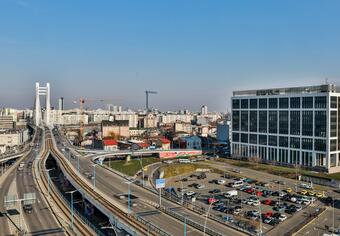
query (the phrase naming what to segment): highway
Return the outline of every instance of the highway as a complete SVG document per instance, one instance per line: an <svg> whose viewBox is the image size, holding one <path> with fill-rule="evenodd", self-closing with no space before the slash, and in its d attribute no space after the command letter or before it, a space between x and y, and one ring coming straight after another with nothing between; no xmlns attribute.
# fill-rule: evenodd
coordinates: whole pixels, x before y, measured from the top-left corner
<svg viewBox="0 0 340 236"><path fill-rule="evenodd" d="M116 194L127 194L128 191L127 180L119 176L104 168L97 166L96 169L96 187L105 194L112 197L113 201L117 201ZM159 213L148 216L144 216L144 218L151 221L152 223L165 230L172 235L183 235L184 223L176 220L170 216L163 213ZM159 200L158 195L135 185L131 185L131 190L132 194L139 197L138 206L132 210L135 212L155 211L155 208L143 203L142 200L158 204ZM201 225L204 225L205 217L197 214L165 199L162 199L162 206L172 209L177 212L196 222ZM208 219L207 226L213 230L224 235L245 235L240 232L214 221ZM90 158L81 157L79 158L80 168L80 172L85 178L84 172L92 173L93 169L93 163ZM188 235L204 235L191 227L187 227L188 231ZM62 143L68 143L60 137L56 139L59 141L59 149L63 149ZM77 169L77 158L73 159L71 158L72 165ZM93 180L87 179L87 181L92 185ZM63 153L66 157L67 153Z"/></svg>
<svg viewBox="0 0 340 236"><path fill-rule="evenodd" d="M11 185L13 181L16 181L16 191L19 198L23 197L25 193L36 193L36 201L33 205L33 211L31 214L23 213L24 225L26 225L26 230L32 235L66 235L62 229L47 205L42 195L39 191L35 185L32 169L27 167L29 161L33 161L37 154L36 149L35 151L32 147L28 154L20 161L25 162L24 169L20 171L16 168L12 170L2 184L0 196L2 200L8 193ZM2 216L0 222L2 227L0 227L0 235L8 235L15 232L10 232L9 225L9 221L6 216ZM40 146L41 136L41 132L39 128L36 136L36 140L34 140L34 147L38 149ZM2 201L1 206L1 212L5 212L4 205Z"/></svg>

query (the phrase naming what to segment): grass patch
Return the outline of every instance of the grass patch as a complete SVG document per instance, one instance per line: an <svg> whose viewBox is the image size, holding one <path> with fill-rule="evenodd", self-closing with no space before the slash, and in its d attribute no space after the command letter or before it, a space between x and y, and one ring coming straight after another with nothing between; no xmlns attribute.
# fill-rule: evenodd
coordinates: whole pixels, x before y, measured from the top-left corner
<svg viewBox="0 0 340 236"><path fill-rule="evenodd" d="M111 165L109 167L124 174L131 176L134 176L137 172L141 170L141 164L139 160L140 159L131 159L131 161L127 163L126 162L125 160L119 160L111 161ZM159 158L147 157L149 158L142 158L142 166L144 167L151 164L158 162L159 162ZM109 163L105 163L108 165L109 165Z"/></svg>
<svg viewBox="0 0 340 236"><path fill-rule="evenodd" d="M193 172L195 172L197 168L204 169L209 169L213 171L217 171L219 170L215 169L208 165L199 163L175 163L164 167L162 167L161 171L164 171L164 178L170 178L176 176Z"/></svg>
<svg viewBox="0 0 340 236"><path fill-rule="evenodd" d="M233 160L229 159L218 159L217 161L221 162L225 162L229 164L234 166L247 168L259 171L264 172L275 175L279 175L279 174L284 177L294 179L296 178L296 169L293 167L274 166L274 165L258 163L254 163L246 161ZM301 175L315 177L329 179L333 179L340 180L340 173L330 174L323 173L319 172L315 172L299 168L297 172L298 175Z"/></svg>

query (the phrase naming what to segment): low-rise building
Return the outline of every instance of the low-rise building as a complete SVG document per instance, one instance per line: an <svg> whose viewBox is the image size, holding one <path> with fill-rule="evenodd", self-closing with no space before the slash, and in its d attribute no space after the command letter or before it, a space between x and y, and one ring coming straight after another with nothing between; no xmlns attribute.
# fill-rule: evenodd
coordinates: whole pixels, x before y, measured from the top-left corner
<svg viewBox="0 0 340 236"><path fill-rule="evenodd" d="M118 150L118 142L116 140L112 139L104 139L103 141L102 139L103 145L103 147L105 151L114 151Z"/></svg>
<svg viewBox="0 0 340 236"><path fill-rule="evenodd" d="M12 148L23 144L29 140L29 134L28 129L23 129L25 130L8 130L1 132L0 133L0 141L1 153L3 153L7 150Z"/></svg>
<svg viewBox="0 0 340 236"><path fill-rule="evenodd" d="M107 137L111 137L115 139L125 139L130 137L129 126L129 121L127 120L117 120L113 121L102 121L101 124L101 128L102 136L103 138Z"/></svg>
<svg viewBox="0 0 340 236"><path fill-rule="evenodd" d="M180 148L191 149L202 149L201 139L197 136L185 136L180 138Z"/></svg>
<svg viewBox="0 0 340 236"><path fill-rule="evenodd" d="M192 127L191 123L183 122L177 122L175 123L174 124L174 131L175 133L182 132L188 133L191 134L192 132Z"/></svg>

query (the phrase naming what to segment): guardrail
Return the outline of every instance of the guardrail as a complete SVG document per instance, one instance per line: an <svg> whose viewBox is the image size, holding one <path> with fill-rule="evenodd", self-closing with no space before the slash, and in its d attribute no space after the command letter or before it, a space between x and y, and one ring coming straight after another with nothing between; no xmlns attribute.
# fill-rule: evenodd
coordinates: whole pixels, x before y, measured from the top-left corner
<svg viewBox="0 0 340 236"><path fill-rule="evenodd" d="M187 218L180 214L176 212L166 208L161 207L159 209L169 215L170 215L175 218L182 222L186 221L187 224L190 225L195 228L201 230L199 231L204 231L204 228L206 233L212 236L222 236L224 235L217 232L216 232L207 227L205 227L203 225L196 222L188 218Z"/></svg>
<svg viewBox="0 0 340 236"><path fill-rule="evenodd" d="M152 230L153 231L157 233L162 236L171 236L171 235L167 233L158 227L153 224L149 221L147 221L141 217L140 217L136 215L134 215L134 218L140 222L148 227L148 231Z"/></svg>
<svg viewBox="0 0 340 236"><path fill-rule="evenodd" d="M96 235L100 236L104 236L106 235L102 232L93 224L85 217L75 208L73 206L73 210L76 215L87 225L96 233ZM58 194L67 204L70 210L72 207L70 200L68 199L58 190Z"/></svg>

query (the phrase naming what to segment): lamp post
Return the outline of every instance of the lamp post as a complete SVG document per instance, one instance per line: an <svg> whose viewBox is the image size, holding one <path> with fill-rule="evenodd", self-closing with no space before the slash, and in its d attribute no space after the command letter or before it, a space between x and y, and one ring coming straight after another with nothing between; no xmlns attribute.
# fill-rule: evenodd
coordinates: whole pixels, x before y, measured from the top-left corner
<svg viewBox="0 0 340 236"><path fill-rule="evenodd" d="M95 189L96 185L96 165L98 164L94 164L92 165L93 167L93 186Z"/></svg>
<svg viewBox="0 0 340 236"><path fill-rule="evenodd" d="M80 173L80 166L79 155L77 155L77 165L78 173Z"/></svg>
<svg viewBox="0 0 340 236"><path fill-rule="evenodd" d="M145 186L144 183L144 170L142 162L142 158L140 157L139 156L139 161L141 166L142 172L142 182L143 188Z"/></svg>
<svg viewBox="0 0 340 236"><path fill-rule="evenodd" d="M51 180L50 173L49 172L55 169L53 168L49 169L45 169L46 173L47 171L48 177L48 196L50 199L50 188Z"/></svg>
<svg viewBox="0 0 340 236"><path fill-rule="evenodd" d="M74 230L74 213L73 198L73 193L77 192L79 190L74 190L72 191L66 192L66 194L71 194L71 229Z"/></svg>
<svg viewBox="0 0 340 236"><path fill-rule="evenodd" d="M203 236L205 236L206 232L206 226L208 217L211 207L213 203L212 201L209 205L205 219L204 230L204 232Z"/></svg>
<svg viewBox="0 0 340 236"><path fill-rule="evenodd" d="M132 214L131 213L131 195L130 197L131 193L130 184L136 181L134 180L130 181L125 182L128 184L128 215Z"/></svg>

